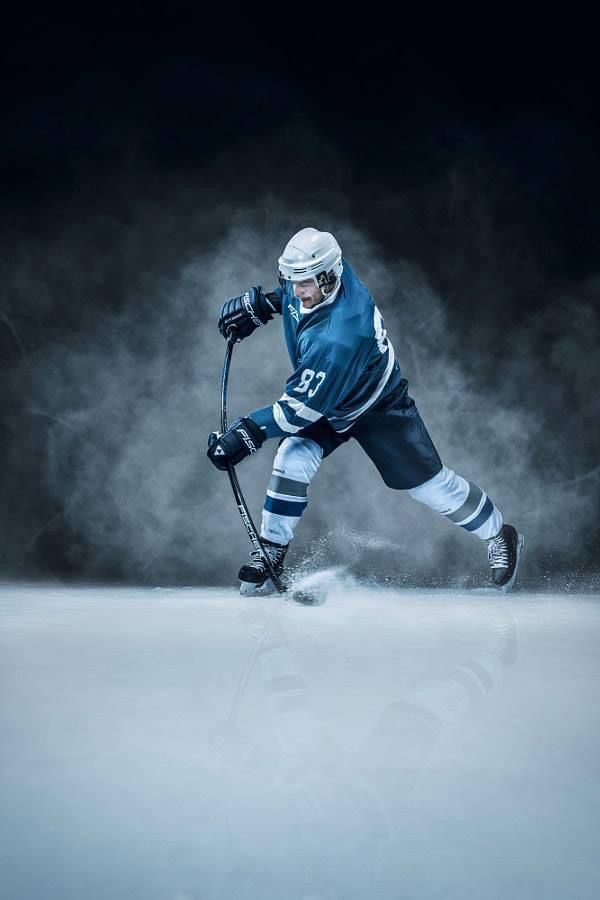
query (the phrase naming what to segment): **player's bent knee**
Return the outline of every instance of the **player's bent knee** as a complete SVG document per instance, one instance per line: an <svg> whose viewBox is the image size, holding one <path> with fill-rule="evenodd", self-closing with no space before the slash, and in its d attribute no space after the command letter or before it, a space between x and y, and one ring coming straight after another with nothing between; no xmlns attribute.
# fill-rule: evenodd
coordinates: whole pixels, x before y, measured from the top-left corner
<svg viewBox="0 0 600 900"><path fill-rule="evenodd" d="M303 482L310 483L318 469L323 457L323 450L315 441L305 438L291 437L284 440L278 450L274 461L273 472L286 478Z"/></svg>

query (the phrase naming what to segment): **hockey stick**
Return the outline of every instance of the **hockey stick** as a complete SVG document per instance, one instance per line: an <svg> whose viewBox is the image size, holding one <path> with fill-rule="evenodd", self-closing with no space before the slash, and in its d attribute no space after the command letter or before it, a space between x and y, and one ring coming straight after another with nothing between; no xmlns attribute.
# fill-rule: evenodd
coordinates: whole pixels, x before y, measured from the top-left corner
<svg viewBox="0 0 600 900"><path fill-rule="evenodd" d="M249 537L256 551L260 552L269 572L272 581L279 593L283 593L287 590L277 575L260 539L244 498L239 483L234 467L231 463L227 463L227 470L237 507ZM221 433L227 432L227 393L230 367L236 330L232 325L228 331L228 338L222 376L221 391Z"/></svg>

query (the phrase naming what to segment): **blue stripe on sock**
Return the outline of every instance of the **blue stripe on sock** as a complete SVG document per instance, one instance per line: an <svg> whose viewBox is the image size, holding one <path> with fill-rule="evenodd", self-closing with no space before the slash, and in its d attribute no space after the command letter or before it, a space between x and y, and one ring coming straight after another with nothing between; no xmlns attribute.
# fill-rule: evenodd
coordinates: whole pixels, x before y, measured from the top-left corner
<svg viewBox="0 0 600 900"><path fill-rule="evenodd" d="M264 509L269 512L281 515L295 517L300 517L306 506L308 501L306 500L296 502L292 501L284 501L280 499L273 498L267 495L265 498Z"/></svg>
<svg viewBox="0 0 600 900"><path fill-rule="evenodd" d="M468 523L461 526L466 530L470 532L474 531L482 525L492 514L494 508L492 502L488 497L480 513L476 517L476 518Z"/></svg>

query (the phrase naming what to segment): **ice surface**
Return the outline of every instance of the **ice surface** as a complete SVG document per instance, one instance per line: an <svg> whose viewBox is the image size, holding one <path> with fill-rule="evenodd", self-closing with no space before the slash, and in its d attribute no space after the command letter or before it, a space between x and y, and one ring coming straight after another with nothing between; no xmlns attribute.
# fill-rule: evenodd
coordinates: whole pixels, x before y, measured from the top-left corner
<svg viewBox="0 0 600 900"><path fill-rule="evenodd" d="M314 900L383 898L511 900L590 900L600 894L598 839L600 823L600 595L395 590L361 586L344 576L329 579L326 604L310 608L275 597L248 598L226 589L138 589L20 585L2 585L0 596L2 896L14 900L134 900Z"/></svg>

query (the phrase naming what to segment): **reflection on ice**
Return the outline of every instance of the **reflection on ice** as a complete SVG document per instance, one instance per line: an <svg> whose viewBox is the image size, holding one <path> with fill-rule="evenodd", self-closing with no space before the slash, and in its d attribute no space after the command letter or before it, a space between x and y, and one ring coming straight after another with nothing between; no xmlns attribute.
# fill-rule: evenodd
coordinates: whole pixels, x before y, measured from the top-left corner
<svg viewBox="0 0 600 900"><path fill-rule="evenodd" d="M599 669L600 597L518 593L507 598L494 592L403 591L361 586L341 571L319 576L328 602L314 610L273 597L240 597L235 591L187 588L172 590L4 586L0 593L0 652L3 663L1 767L3 806L0 818L5 857L3 880L10 898L112 898L306 900L337 898L595 897L600 886L595 841L600 818L597 798L599 718L596 690Z"/></svg>

